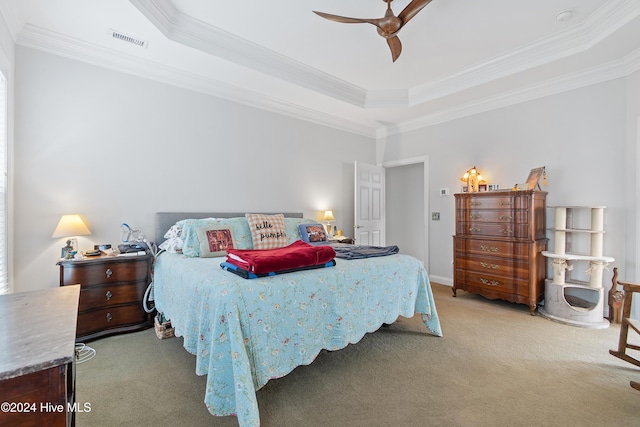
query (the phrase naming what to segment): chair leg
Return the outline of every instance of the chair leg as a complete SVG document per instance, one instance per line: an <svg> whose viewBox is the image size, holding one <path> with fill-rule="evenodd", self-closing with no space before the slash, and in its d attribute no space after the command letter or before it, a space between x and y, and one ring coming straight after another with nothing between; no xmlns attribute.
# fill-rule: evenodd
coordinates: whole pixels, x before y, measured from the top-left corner
<svg viewBox="0 0 640 427"><path fill-rule="evenodd" d="M638 360L630 356L623 351L622 352L613 350L609 350L609 353L614 356L620 358L620 359L633 364L640 367L640 360Z"/></svg>

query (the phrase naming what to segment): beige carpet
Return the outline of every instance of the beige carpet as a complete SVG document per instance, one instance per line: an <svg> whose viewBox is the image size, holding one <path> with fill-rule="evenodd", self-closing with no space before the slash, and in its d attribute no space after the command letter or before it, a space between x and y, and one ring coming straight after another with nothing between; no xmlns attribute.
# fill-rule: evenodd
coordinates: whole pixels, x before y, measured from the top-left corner
<svg viewBox="0 0 640 427"><path fill-rule="evenodd" d="M573 327L530 315L527 306L490 300L460 291L454 299L449 287L433 284L444 337L430 336L417 316L411 319L401 318L392 326L367 335L358 343L336 352L322 352L311 365L298 367L286 377L271 381L257 393L262 426L350 426L625 426L640 425L640 392L629 387L629 380L640 380L640 369L609 355L608 350L617 346L619 326L596 330ZM97 351L96 357L77 366L77 402L89 404L91 411L77 414L77 426L238 426L235 417L212 417L203 404L205 379L195 375L195 357L183 350L181 338L158 340L151 330L106 338L87 343Z"/></svg>

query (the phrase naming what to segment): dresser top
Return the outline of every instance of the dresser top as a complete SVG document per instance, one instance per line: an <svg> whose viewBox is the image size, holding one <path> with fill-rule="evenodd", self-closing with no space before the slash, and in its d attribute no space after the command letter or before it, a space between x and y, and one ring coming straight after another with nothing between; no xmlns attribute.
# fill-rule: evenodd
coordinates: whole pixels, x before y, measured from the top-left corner
<svg viewBox="0 0 640 427"><path fill-rule="evenodd" d="M75 341L80 285L73 285L42 290L9 294L0 296L0 322L2 329L0 336L0 381L72 362L75 356Z"/></svg>

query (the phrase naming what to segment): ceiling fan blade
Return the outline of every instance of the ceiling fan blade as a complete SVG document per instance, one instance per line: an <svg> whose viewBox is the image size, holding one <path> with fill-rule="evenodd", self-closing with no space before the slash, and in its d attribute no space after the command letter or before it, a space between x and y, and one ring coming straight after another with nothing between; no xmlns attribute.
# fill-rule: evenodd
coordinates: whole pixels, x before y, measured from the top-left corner
<svg viewBox="0 0 640 427"><path fill-rule="evenodd" d="M365 19L345 17L326 13L323 12L313 11L316 14L326 19L337 22L344 23L369 23L378 26L379 19Z"/></svg>
<svg viewBox="0 0 640 427"><path fill-rule="evenodd" d="M407 23L410 20L427 5L433 0L412 0L402 11L398 16L401 20L403 25Z"/></svg>
<svg viewBox="0 0 640 427"><path fill-rule="evenodd" d="M398 57L400 56L402 49L402 45L398 37L394 35L394 37L387 38L387 42L390 48L393 62L395 62Z"/></svg>

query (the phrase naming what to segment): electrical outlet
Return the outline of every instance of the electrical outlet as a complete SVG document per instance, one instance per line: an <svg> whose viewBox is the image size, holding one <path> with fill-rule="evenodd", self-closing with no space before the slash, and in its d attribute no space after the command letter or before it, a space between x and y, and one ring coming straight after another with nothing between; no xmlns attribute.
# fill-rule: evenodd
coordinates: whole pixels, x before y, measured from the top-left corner
<svg viewBox="0 0 640 427"><path fill-rule="evenodd" d="M445 196L449 195L449 188L441 188L440 191L440 196Z"/></svg>
<svg viewBox="0 0 640 427"><path fill-rule="evenodd" d="M441 220L440 219L440 213L438 212L432 212L432 220L435 221Z"/></svg>

